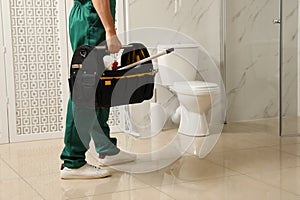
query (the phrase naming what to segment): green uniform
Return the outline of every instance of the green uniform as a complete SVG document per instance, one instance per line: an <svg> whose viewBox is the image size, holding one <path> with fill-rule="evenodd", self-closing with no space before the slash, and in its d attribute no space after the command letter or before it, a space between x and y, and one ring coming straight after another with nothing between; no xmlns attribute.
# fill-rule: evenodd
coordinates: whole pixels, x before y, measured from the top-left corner
<svg viewBox="0 0 300 200"><path fill-rule="evenodd" d="M66 125L64 142L65 146L61 155L61 158L64 162L64 166L71 168L79 168L86 164L85 158L85 154L89 147L89 143L92 137L94 141L97 152L102 155L115 155L120 151L116 146L116 138L110 138L110 130L107 122L109 115L109 108L102 108L96 109L96 115L92 115L90 110L79 108L73 104L71 100L69 100L67 110ZM97 45L105 40L105 30L97 13L90 0L74 0L74 5L70 13L69 20L69 28L70 40L73 51L75 51L80 45ZM115 10L116 0L110 0L110 7L113 18L115 18ZM76 116L83 120L74 120L74 115L76 119L78 119Z"/></svg>

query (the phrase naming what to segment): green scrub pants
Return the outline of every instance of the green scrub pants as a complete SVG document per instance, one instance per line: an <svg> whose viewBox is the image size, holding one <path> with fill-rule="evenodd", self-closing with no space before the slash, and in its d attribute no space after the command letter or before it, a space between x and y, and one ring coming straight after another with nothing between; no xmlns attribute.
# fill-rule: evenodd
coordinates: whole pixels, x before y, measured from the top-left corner
<svg viewBox="0 0 300 200"><path fill-rule="evenodd" d="M109 108L97 108L96 110L92 110L78 107L72 103L71 99L69 99L67 110L66 125L64 141L65 145L60 158L64 161L64 166L71 168L79 168L86 164L85 154L89 148L89 144L92 137L93 139L97 153L101 155L115 155L120 151L116 146L116 138L110 138L110 130L107 122L109 115ZM69 28L70 40L73 51L75 51L80 45L97 45L105 40L105 30L97 13L90 0L74 0L74 5L70 13L69 20ZM115 17L115 10L116 0L110 0L110 8L114 19Z"/></svg>

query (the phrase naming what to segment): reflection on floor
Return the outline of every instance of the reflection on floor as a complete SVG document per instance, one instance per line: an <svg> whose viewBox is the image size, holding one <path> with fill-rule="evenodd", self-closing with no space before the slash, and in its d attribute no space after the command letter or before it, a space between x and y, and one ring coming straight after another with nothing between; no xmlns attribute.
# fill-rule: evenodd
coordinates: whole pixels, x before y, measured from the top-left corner
<svg viewBox="0 0 300 200"><path fill-rule="evenodd" d="M160 199L167 200L177 199L190 200L196 199L211 200L280 200L300 200L300 137L279 137L277 120L265 120L249 122L228 124L224 128L223 134L211 154L204 159L200 159L190 150L181 158L169 166L158 171L140 174L130 174L112 170L113 176L108 178L96 180L59 180L59 167L61 162L59 156L63 146L63 139L0 145L0 199L51 199L55 200L62 199L82 199L121 200L146 199L156 200ZM122 134L116 134L119 139L121 147L141 152L146 152L161 147L172 139L178 133L174 130L162 133L152 140L151 144L146 141L138 140ZM89 162L96 164L94 157L88 156Z"/></svg>

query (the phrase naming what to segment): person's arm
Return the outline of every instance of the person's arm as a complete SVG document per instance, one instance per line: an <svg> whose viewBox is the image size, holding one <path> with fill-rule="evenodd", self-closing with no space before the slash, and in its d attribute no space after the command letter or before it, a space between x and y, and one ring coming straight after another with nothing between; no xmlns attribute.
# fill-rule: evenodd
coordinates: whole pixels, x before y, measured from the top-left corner
<svg viewBox="0 0 300 200"><path fill-rule="evenodd" d="M117 36L116 35L115 25L114 22L110 9L110 0L92 0L93 5L99 16L104 27L106 34L106 40L108 48L108 51L111 53L116 53L120 50L121 46L121 44Z"/></svg>

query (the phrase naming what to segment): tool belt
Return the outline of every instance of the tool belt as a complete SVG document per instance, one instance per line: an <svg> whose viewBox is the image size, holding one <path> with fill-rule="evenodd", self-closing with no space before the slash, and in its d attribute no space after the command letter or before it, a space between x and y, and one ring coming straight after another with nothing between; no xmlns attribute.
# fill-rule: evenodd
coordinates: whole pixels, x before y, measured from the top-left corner
<svg viewBox="0 0 300 200"><path fill-rule="evenodd" d="M94 108L109 107L132 104L139 103L151 99L153 95L155 72L153 68L153 64L151 60L147 62L130 69L122 69L110 71L106 70L103 61L103 57L108 54L107 48L104 46L93 46L85 45L76 49L72 58L70 70L69 86L73 103L76 105L89 108ZM136 62L145 58L149 57L149 53L146 47L139 43L134 43L125 48L121 58L120 68Z"/></svg>

